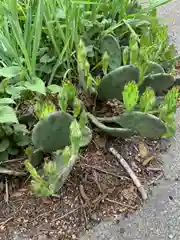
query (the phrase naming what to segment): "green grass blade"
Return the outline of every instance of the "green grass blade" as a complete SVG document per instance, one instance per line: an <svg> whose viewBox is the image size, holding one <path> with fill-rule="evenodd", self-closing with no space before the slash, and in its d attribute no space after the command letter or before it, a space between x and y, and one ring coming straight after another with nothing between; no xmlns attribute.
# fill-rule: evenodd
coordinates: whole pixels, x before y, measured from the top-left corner
<svg viewBox="0 0 180 240"><path fill-rule="evenodd" d="M43 13L44 2L43 0L39 0L38 7L37 9L35 21L33 27L35 31L33 43L32 55L31 66L32 64L33 73L35 76L36 61L38 49L40 44L41 36L42 25Z"/></svg>

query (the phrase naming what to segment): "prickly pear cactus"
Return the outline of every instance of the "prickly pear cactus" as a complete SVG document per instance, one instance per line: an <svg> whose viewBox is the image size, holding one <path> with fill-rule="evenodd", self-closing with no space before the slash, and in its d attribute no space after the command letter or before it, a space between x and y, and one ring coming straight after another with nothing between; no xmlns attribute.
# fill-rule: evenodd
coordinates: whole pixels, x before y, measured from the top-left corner
<svg viewBox="0 0 180 240"><path fill-rule="evenodd" d="M123 138L127 137L131 137L131 136L135 135L135 131L134 133L131 129L124 128L120 128L108 127L100 122L97 118L92 115L93 114L88 113L88 117L94 125L100 129L107 134L111 136Z"/></svg>
<svg viewBox="0 0 180 240"><path fill-rule="evenodd" d="M29 157L32 165L35 167L36 167L42 163L44 159L44 156L43 151L42 151L38 149L34 151L33 151L32 155Z"/></svg>
<svg viewBox="0 0 180 240"><path fill-rule="evenodd" d="M143 137L146 137L156 139L161 137L165 134L167 130L164 124L160 119L153 115L140 112L134 112L136 111L133 112L125 113L118 117L116 117L116 123L117 123L123 127L126 128L131 129L139 135Z"/></svg>
<svg viewBox="0 0 180 240"><path fill-rule="evenodd" d="M139 69L133 65L129 65L125 66L122 66L110 72L105 76L104 76L99 85L97 90L99 99L104 100L115 99L121 100L123 99L122 94L125 85L130 81L134 81L138 82L139 76Z"/></svg>
<svg viewBox="0 0 180 240"><path fill-rule="evenodd" d="M74 118L69 114L65 112L54 112L47 117L39 121L35 126L32 133L32 141L35 147L45 152L49 152L50 153L59 149L63 149L64 147L69 145L70 143L69 134L70 136L70 125Z"/></svg>
<svg viewBox="0 0 180 240"><path fill-rule="evenodd" d="M80 147L85 147L86 146L91 142L92 138L92 132L90 128L89 130L89 128L85 126L81 131L82 131L82 139L80 145Z"/></svg>
<svg viewBox="0 0 180 240"><path fill-rule="evenodd" d="M149 86L154 90L156 94L160 94L160 95L165 91L166 91L171 87L172 87L175 81L174 77L168 74L164 73L156 73L158 74L149 75L145 77L143 82L140 87L140 92L144 92L147 87Z"/></svg>
<svg viewBox="0 0 180 240"><path fill-rule="evenodd" d="M151 74L165 73L165 72L161 65L158 64L154 62L149 62L148 68L145 74L145 76Z"/></svg>
<svg viewBox="0 0 180 240"><path fill-rule="evenodd" d="M122 60L122 54L121 49L116 38L111 35L106 35L101 41L100 46L100 50L103 55L106 51L109 57L109 66L112 71L120 66L121 66Z"/></svg>

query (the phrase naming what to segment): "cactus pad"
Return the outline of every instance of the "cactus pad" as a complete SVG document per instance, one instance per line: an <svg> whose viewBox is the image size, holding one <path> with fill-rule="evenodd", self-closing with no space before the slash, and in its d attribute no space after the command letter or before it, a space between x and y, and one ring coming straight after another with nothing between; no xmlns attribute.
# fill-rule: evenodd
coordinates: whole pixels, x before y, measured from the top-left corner
<svg viewBox="0 0 180 240"><path fill-rule="evenodd" d="M125 113L117 118L116 116L116 123L120 124L122 127L132 129L132 131L139 133L137 134L143 137L154 138L154 139L162 137L166 132L167 131L165 126L163 122L158 118L153 115L140 112L137 112L133 111L135 112Z"/></svg>
<svg viewBox="0 0 180 240"><path fill-rule="evenodd" d="M103 53L107 52L109 56L109 66L112 71L120 66L121 66L122 58L122 54L121 49L116 38L111 35L106 35L102 40L100 44L100 49L102 54Z"/></svg>
<svg viewBox="0 0 180 240"><path fill-rule="evenodd" d="M70 125L74 118L69 114L65 112L54 112L47 117L39 121L35 126L32 133L32 141L35 147L45 152L49 152L50 153L59 149L63 149L66 146L70 144L69 133L70 135Z"/></svg>
<svg viewBox="0 0 180 240"><path fill-rule="evenodd" d="M85 147L86 146L91 142L92 138L92 132L90 128L89 130L89 128L85 126L86 127L82 129L82 138L81 142L80 147Z"/></svg>
<svg viewBox="0 0 180 240"><path fill-rule="evenodd" d="M124 138L126 137L130 137L136 134L131 130L126 128L120 128L108 127L100 122L101 121L98 121L96 117L89 113L88 116L88 117L96 127L97 127L107 134L111 136Z"/></svg>
<svg viewBox="0 0 180 240"><path fill-rule="evenodd" d="M159 74L155 74L146 76L143 82L140 87L140 91L143 92L145 91L146 87L150 86L156 93L161 95L163 92L168 90L173 85L175 81L174 77L168 74L164 73L157 73Z"/></svg>
<svg viewBox="0 0 180 240"><path fill-rule="evenodd" d="M134 81L138 82L139 76L139 72L138 68L132 65L125 65L127 66L122 66L112 71L105 76L104 76L99 85L97 90L98 92L98 96L101 100L105 100L114 99L122 100L122 93L124 89L124 86L130 81Z"/></svg>
<svg viewBox="0 0 180 240"><path fill-rule="evenodd" d="M149 62L148 68L145 74L145 76L151 74L164 73L164 70L161 65L158 64L154 62Z"/></svg>
<svg viewBox="0 0 180 240"><path fill-rule="evenodd" d="M44 159L44 154L41 150L37 149L38 150L33 151L32 155L30 157L31 164L35 167L39 166L43 161Z"/></svg>

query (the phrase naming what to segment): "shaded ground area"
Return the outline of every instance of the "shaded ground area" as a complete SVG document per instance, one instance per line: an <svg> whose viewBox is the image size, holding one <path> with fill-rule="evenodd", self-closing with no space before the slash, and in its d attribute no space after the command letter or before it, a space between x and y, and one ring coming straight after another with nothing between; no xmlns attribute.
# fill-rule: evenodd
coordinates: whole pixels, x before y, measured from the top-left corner
<svg viewBox="0 0 180 240"><path fill-rule="evenodd" d="M19 190L7 191L8 189L4 189L4 194L1 194L0 211L0 239L7 240L12 239L16 236L15 240L28 239L39 239L43 240L50 239L78 239L78 235L86 230L91 228L108 217L115 217L122 213L132 212L141 206L141 199L136 188L129 177L115 158L107 150L107 143L114 147L128 162L143 184L149 180L150 185L154 185L157 176L163 177L161 169L155 169L161 164L158 160L161 149L158 142L148 141L138 137L127 140L116 140L108 139L104 136L96 133L93 140L88 149L83 152L70 177L59 195L59 198L40 198L32 196L28 188L29 182L21 185ZM6 185L9 188L10 182Z"/></svg>

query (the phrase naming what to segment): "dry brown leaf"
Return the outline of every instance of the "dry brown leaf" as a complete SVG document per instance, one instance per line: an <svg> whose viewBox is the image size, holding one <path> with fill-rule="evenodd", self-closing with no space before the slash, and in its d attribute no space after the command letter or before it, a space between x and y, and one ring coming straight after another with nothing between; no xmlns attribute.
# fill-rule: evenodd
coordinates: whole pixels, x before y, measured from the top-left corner
<svg viewBox="0 0 180 240"><path fill-rule="evenodd" d="M154 159L154 156L152 156L148 158L143 161L142 165L145 166L148 164L150 164L148 163Z"/></svg>
<svg viewBox="0 0 180 240"><path fill-rule="evenodd" d="M144 143L142 142L140 143L139 144L139 151L141 158L144 158L148 156L148 150Z"/></svg>

